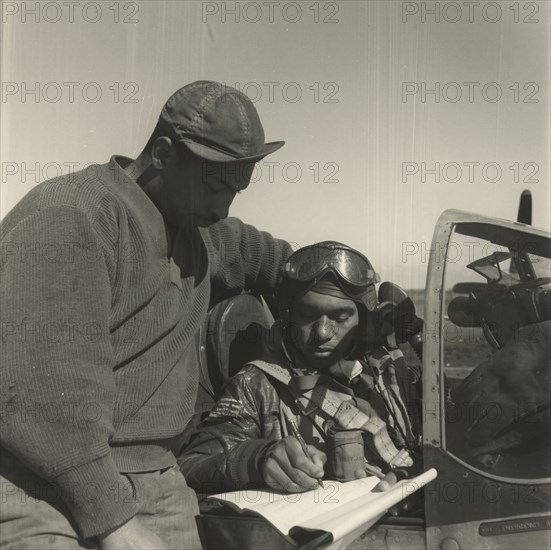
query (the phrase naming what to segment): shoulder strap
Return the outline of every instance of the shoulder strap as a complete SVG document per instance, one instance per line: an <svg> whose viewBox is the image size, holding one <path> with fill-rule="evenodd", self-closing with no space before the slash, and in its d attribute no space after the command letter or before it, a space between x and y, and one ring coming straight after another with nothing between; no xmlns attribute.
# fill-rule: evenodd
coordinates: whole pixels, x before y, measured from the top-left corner
<svg viewBox="0 0 551 550"><path fill-rule="evenodd" d="M280 366L276 364L269 363L261 360L255 360L248 363L255 366L262 371L285 385L289 385L292 378L291 374L287 370Z"/></svg>
<svg viewBox="0 0 551 550"><path fill-rule="evenodd" d="M292 395L301 413L307 415L319 408L324 413L335 420L340 427L346 429L360 429L368 433L372 436L374 446L383 460L393 467L412 466L411 458L405 449L399 451L395 446L389 436L386 427L386 423L375 415L370 417L364 412L356 407L353 398L349 395L320 386L315 387L308 392L297 394L296 390L290 382L294 378L287 370L278 365L259 360L249 362L270 376L284 384Z"/></svg>

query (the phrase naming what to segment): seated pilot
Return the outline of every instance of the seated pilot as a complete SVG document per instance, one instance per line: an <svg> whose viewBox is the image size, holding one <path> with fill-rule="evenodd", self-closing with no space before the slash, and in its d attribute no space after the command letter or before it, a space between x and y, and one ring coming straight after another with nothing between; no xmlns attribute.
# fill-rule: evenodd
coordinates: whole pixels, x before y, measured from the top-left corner
<svg viewBox="0 0 551 550"><path fill-rule="evenodd" d="M419 438L412 426L401 386L412 384L411 374L398 347L389 345L390 337L382 338L379 330L378 303L375 284L379 279L369 261L357 251L343 244L327 241L303 248L294 253L286 263L278 293L281 317L264 335L263 352L230 380L217 404L195 432L180 461L181 468L189 485L203 494L267 485L280 491L299 492L315 488L320 479L349 480L374 474L382 478L389 472L400 472L386 477L390 485L418 461L416 453Z"/></svg>
<svg viewBox="0 0 551 550"><path fill-rule="evenodd" d="M450 391L447 407L449 422L447 430L451 451L482 468L503 475L518 476L520 468L535 460L546 463L547 476L551 473L550 461L551 395L551 278L541 278L508 286L490 281L484 290L471 293L470 297L456 297L450 303L448 311L450 320L460 326L480 326L494 351L463 380Z"/></svg>

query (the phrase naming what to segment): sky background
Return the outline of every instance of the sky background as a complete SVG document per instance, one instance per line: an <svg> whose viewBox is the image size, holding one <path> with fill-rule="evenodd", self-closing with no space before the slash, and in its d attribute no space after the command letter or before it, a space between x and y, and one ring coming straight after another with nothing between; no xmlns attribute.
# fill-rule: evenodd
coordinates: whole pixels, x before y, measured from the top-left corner
<svg viewBox="0 0 551 550"><path fill-rule="evenodd" d="M533 224L547 229L551 225L549 152L550 2L480 2L470 8L465 2L351 1L208 2L161 0L132 2L80 2L73 11L63 2L44 2L36 13L35 2L4 2L2 8L1 69L2 90L0 139L1 165L0 216L4 216L28 190L45 179L96 162L105 163L113 153L136 157L153 129L163 103L177 88L197 79L217 80L241 89L256 103L268 141L286 140L285 147L258 165L250 188L236 198L230 214L299 245L330 239L346 242L368 256L384 280L392 280L407 288L423 288L434 223L444 209L456 208L508 219L515 219L521 190L531 189L534 199ZM430 172L440 163L440 182Z"/></svg>

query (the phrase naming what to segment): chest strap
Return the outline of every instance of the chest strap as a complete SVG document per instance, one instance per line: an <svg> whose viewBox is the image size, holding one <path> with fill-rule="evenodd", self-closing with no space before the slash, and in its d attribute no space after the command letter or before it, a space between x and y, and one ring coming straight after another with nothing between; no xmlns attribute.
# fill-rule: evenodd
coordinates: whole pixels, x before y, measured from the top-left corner
<svg viewBox="0 0 551 550"><path fill-rule="evenodd" d="M278 365L258 360L249 362L266 374L285 385L293 396L299 409L302 414L310 415L314 410L319 409L328 416L334 419L339 427L345 429L359 429L370 434L373 444L378 455L393 468L411 466L413 462L406 449L397 450L388 433L385 421L378 417L367 401L355 399L361 403L361 407L356 406L353 395L333 390L320 384L313 385L314 377L319 383L319 377L308 376L302 392L300 388L300 377L294 377L284 368Z"/></svg>

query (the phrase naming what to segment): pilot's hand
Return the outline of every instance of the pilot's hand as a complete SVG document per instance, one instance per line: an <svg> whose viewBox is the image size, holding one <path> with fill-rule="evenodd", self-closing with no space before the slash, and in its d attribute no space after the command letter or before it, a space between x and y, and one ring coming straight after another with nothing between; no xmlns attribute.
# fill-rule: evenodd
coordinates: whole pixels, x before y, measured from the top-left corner
<svg viewBox="0 0 551 550"><path fill-rule="evenodd" d="M395 473L390 472L385 475L385 477L373 488L372 492L383 492L389 489L397 483L398 479Z"/></svg>
<svg viewBox="0 0 551 550"><path fill-rule="evenodd" d="M324 474L323 467L327 459L326 455L311 445L307 446L312 459L306 456L299 441L293 436L287 436L265 450L265 454L261 459L261 473L266 484L275 489L293 493L316 489L318 485L318 478L322 478Z"/></svg>
<svg viewBox="0 0 551 550"><path fill-rule="evenodd" d="M419 493L415 493L410 495L389 509L389 513L393 516L396 516L409 513L412 509L418 505L419 499ZM396 484L398 477L394 472L390 472L374 487L373 492L382 492L386 491ZM403 479L402 475L399 479Z"/></svg>
<svg viewBox="0 0 551 550"><path fill-rule="evenodd" d="M420 499L420 492L415 492L407 497L399 503L393 506L389 509L389 513L393 516L406 515L416 515L418 511L419 507L422 502Z"/></svg>
<svg viewBox="0 0 551 550"><path fill-rule="evenodd" d="M164 550L168 548L158 536L142 525L136 517L134 517L121 526L109 532L98 537L99 541L99 546L101 550Z"/></svg>

